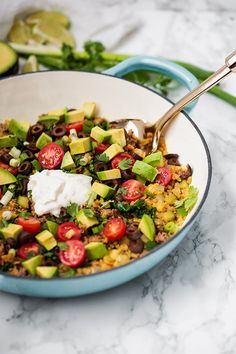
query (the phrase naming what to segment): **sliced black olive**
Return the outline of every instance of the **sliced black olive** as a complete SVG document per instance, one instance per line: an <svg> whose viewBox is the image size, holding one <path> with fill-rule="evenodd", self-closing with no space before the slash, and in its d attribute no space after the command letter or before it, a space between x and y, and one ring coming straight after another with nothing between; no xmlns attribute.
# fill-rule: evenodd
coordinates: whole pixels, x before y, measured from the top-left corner
<svg viewBox="0 0 236 354"><path fill-rule="evenodd" d="M97 162L95 163L94 164L94 168L95 172L97 172L104 171L109 169L109 166L103 162Z"/></svg>
<svg viewBox="0 0 236 354"><path fill-rule="evenodd" d="M17 247L17 243L15 239L11 237L10 237L6 239L6 248L5 246L6 251L7 251L12 248L16 248Z"/></svg>
<svg viewBox="0 0 236 354"><path fill-rule="evenodd" d="M34 238L33 235L25 231L23 231L18 237L18 241L19 245L24 245L24 244L33 242Z"/></svg>
<svg viewBox="0 0 236 354"><path fill-rule="evenodd" d="M138 229L138 223L133 222L129 222L131 223L127 224L126 230L126 234L129 239L131 240L135 240L139 239L142 235L140 231Z"/></svg>
<svg viewBox="0 0 236 354"><path fill-rule="evenodd" d="M126 180L133 179L135 178L135 174L133 173L131 169L129 169L121 171L122 178Z"/></svg>
<svg viewBox="0 0 236 354"><path fill-rule="evenodd" d="M59 125L55 127L54 127L51 132L51 136L56 138L60 138L62 137L66 134L66 130L64 126L63 125Z"/></svg>
<svg viewBox="0 0 236 354"><path fill-rule="evenodd" d="M142 252L144 248L144 244L142 240L140 239L136 239L138 240L131 240L129 244L129 250L130 248L131 252L136 253L140 253Z"/></svg>
<svg viewBox="0 0 236 354"><path fill-rule="evenodd" d="M32 169L32 165L29 161L25 161L19 166L18 171L19 174L28 175L31 173Z"/></svg>
<svg viewBox="0 0 236 354"><path fill-rule="evenodd" d="M78 132L77 134L78 138L83 138L88 136L83 132Z"/></svg>
<svg viewBox="0 0 236 354"><path fill-rule="evenodd" d="M24 160L26 161L28 161L26 160L31 161L35 159L35 156L33 152L29 150L25 150L24 153L26 153L28 156L29 157Z"/></svg>
<svg viewBox="0 0 236 354"><path fill-rule="evenodd" d="M26 147L26 149L34 153L36 153L40 150L35 146L37 145L33 142L30 142Z"/></svg>
<svg viewBox="0 0 236 354"><path fill-rule="evenodd" d="M42 124L38 123L35 124L30 127L30 132L32 135L32 136L37 138L41 135L44 130L44 126Z"/></svg>
<svg viewBox="0 0 236 354"><path fill-rule="evenodd" d="M27 177L25 180L24 178L21 182L21 194L24 195L22 196L27 195L27 186L29 181Z"/></svg>
<svg viewBox="0 0 236 354"><path fill-rule="evenodd" d="M121 183L122 182L118 179L113 179L115 180L111 180L103 181L103 183L112 188L113 188L120 185Z"/></svg>
<svg viewBox="0 0 236 354"><path fill-rule="evenodd" d="M4 164L9 164L10 160L13 158L9 153L5 153L1 155L0 158L1 162L6 163Z"/></svg>
<svg viewBox="0 0 236 354"><path fill-rule="evenodd" d="M184 173L183 171L182 174L180 176L181 179L186 179L190 177L191 175L192 177L192 169L190 165L187 165L187 169Z"/></svg>
<svg viewBox="0 0 236 354"><path fill-rule="evenodd" d="M179 155L177 154L167 154L163 156L167 159L168 162L168 165L171 165L180 166L180 164L178 160Z"/></svg>
<svg viewBox="0 0 236 354"><path fill-rule="evenodd" d="M133 152L131 152L130 155L136 160L142 160L142 157L137 154Z"/></svg>

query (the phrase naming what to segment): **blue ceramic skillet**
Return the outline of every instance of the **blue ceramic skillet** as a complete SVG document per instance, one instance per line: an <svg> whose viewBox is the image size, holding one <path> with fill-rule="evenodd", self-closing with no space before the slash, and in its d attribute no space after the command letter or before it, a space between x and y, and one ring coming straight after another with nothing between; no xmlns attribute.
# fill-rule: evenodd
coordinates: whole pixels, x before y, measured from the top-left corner
<svg viewBox="0 0 236 354"><path fill-rule="evenodd" d="M21 120L28 120L33 122L40 113L63 107L78 107L85 101L96 101L101 115L112 121L121 118L141 118L152 123L159 118L173 103L151 90L120 78L130 71L143 69L163 73L175 79L185 86L190 90L194 89L198 84L197 79L185 69L162 58L137 57L127 60L101 74L87 72L67 71L48 71L14 76L0 80L0 119L11 117ZM4 273L0 273L0 290L8 292L30 296L49 297L68 297L88 294L111 288L126 282L140 275L156 265L173 250L183 239L189 231L207 196L211 177L211 161L207 145L199 129L184 111L170 126L166 133L166 141L169 152L179 153L181 163L189 163L193 169L193 183L199 190L198 203L189 215L181 230L171 239L141 258L120 267L90 275L65 279L57 278L48 280L32 278L21 278ZM189 113L193 105L187 109Z"/></svg>

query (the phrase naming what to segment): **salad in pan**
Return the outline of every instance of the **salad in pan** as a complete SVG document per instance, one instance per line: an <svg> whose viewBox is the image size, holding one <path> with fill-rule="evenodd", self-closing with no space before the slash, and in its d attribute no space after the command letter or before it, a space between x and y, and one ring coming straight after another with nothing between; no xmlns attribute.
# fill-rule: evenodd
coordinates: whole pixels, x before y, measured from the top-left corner
<svg viewBox="0 0 236 354"><path fill-rule="evenodd" d="M36 123L32 125L28 122L11 119L4 120L0 125L0 271L17 276L46 278L79 276L98 272L120 266L140 257L169 239L176 233L197 201L198 190L191 183L192 170L190 166L180 165L177 153L169 153L162 138L158 152L148 154L148 148L152 139L152 133L148 133L144 140L138 140L131 131L126 131L96 114L96 104L92 102L85 102L80 109L59 109L40 115Z"/></svg>

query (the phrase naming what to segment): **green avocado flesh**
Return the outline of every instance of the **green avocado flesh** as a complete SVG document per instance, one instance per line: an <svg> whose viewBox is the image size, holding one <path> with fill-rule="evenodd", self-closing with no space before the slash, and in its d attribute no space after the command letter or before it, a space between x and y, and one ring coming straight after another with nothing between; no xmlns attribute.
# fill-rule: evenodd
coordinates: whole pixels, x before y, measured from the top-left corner
<svg viewBox="0 0 236 354"><path fill-rule="evenodd" d="M16 52L8 45L4 42L0 40L0 76L16 73L18 68L18 58Z"/></svg>

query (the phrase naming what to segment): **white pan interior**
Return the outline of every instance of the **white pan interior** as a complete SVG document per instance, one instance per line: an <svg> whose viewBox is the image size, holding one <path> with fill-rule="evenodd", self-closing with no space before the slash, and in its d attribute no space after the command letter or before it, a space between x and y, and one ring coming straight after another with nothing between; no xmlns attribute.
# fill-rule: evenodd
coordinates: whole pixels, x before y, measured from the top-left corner
<svg viewBox="0 0 236 354"><path fill-rule="evenodd" d="M171 105L168 101L153 92L142 87L124 80L103 75L92 73L64 71L50 71L23 75L0 80L0 120L8 117L35 122L37 116L50 110L64 107L75 108L79 107L85 101L95 101L98 106L98 113L109 120L113 120L121 118L133 118L138 117L150 122L154 121L164 113ZM190 164L194 171L193 176L193 184L199 188L199 197L198 202L194 209L195 210L201 201L207 187L208 177L208 159L203 141L196 129L184 114L180 114L171 125L166 132L166 141L169 153L179 153L181 163Z"/></svg>

